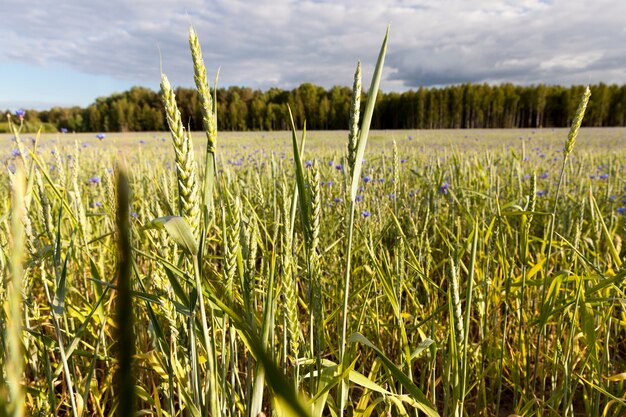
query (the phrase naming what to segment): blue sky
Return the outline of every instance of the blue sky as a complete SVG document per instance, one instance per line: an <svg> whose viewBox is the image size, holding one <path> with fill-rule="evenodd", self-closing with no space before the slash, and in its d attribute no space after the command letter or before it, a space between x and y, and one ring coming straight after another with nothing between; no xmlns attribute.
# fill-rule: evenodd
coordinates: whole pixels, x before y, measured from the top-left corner
<svg viewBox="0 0 626 417"><path fill-rule="evenodd" d="M368 78L387 24L392 25L382 90L387 91L470 82L534 84L541 83L568 85L602 82L624 84L626 80L626 3L620 0L523 0L519 1L461 0L340 0L336 1L272 0L243 1L239 0L136 0L131 2L120 0L32 0L26 3L13 1L3 5L3 23L0 27L0 109L31 108L45 109L54 106L88 105L98 97L126 90L135 84L158 89L161 65L174 85L193 86L193 75L187 42L187 28L193 23L200 38L210 79L220 67L220 86L238 85L264 89L272 87L292 88L303 82L311 82L327 87L350 84L357 60L363 60L364 78Z"/></svg>

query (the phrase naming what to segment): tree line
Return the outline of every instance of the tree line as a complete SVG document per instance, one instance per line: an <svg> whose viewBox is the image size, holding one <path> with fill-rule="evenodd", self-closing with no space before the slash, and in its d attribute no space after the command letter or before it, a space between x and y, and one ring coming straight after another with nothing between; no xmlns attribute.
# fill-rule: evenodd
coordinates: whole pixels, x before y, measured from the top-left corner
<svg viewBox="0 0 626 417"><path fill-rule="evenodd" d="M508 83L497 85L467 83L439 88L421 88L402 92L379 93L372 125L374 129L510 128L564 127L570 124L585 86L568 87L547 85L518 86ZM274 88L264 91L235 86L217 89L218 130L225 131L262 130L286 130L290 127L288 105L292 110L297 126L302 126L305 120L309 130L335 130L346 129L348 125L351 88L338 86L328 89L306 82L292 90ZM145 87L133 87L128 91L97 99L87 107L54 108L43 111L27 110L26 121L31 126L39 123L74 132L141 131L161 131L167 128L162 104L159 93ZM626 86L599 84L590 86L592 93L583 124L587 126L626 126ZM179 87L175 91L184 122L193 130L202 130L202 117L198 95L194 89Z"/></svg>

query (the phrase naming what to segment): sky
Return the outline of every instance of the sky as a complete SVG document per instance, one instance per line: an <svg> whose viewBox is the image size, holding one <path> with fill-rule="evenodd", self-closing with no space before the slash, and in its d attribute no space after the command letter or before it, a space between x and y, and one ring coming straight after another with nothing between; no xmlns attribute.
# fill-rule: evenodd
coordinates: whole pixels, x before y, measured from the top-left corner
<svg viewBox="0 0 626 417"><path fill-rule="evenodd" d="M201 42L209 79L220 69L219 85L223 87L234 85L263 89L274 87L292 89L306 81L329 88L335 85L351 85L357 60L362 62L364 85L368 85L387 24L391 25L387 57L381 89L386 92L471 82L568 85L604 82L626 84L626 1L622 0L323 0L132 0L30 0L29 2L3 1L0 31L0 109L34 108L45 109L55 106L89 105L98 97L124 91L135 85L158 89L162 69L174 86L193 87L193 70L187 41L189 25L193 25Z"/></svg>

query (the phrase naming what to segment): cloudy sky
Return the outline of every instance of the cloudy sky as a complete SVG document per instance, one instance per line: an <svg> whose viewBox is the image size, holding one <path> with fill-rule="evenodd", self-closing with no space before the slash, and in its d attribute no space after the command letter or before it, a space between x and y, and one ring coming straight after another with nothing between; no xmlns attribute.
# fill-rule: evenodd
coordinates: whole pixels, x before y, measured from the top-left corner
<svg viewBox="0 0 626 417"><path fill-rule="evenodd" d="M161 66L174 85L193 86L193 74L187 41L188 26L192 23L199 35L210 79L220 67L220 86L237 85L265 89L271 87L292 88L303 82L310 82L327 87L351 84L355 63L360 59L364 66L364 79L369 79L387 23L391 28L383 91L402 91L413 88L469 82L536 84L626 83L626 0L616 0L261 0L251 1L229 0L32 0L3 2L0 30L0 109L47 108L53 105L87 105L99 97L126 90L135 84L158 89Z"/></svg>

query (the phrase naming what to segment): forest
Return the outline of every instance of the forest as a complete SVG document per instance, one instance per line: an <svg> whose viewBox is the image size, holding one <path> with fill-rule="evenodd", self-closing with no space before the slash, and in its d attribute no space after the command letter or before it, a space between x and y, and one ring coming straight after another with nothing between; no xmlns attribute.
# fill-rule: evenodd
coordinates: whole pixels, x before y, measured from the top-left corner
<svg viewBox="0 0 626 417"><path fill-rule="evenodd" d="M467 83L437 88L421 88L402 92L379 93L372 123L373 129L455 129L478 128L535 128L568 126L574 114L584 86L569 87L546 85L521 86L508 83L497 85ZM309 83L304 83L291 91L275 88L264 91L243 87L220 88L216 91L218 107L218 129L222 131L288 130L288 106L292 109L297 126L302 126L305 120L309 130L338 130L347 128L351 91L349 87L336 86L328 89ZM28 110L25 119L27 131L35 131L43 126L43 131L99 132L161 131L167 128L159 93L144 87L133 87L128 91L98 98L88 107L52 108L44 111ZM585 118L584 126L626 126L626 85L619 86L601 83L590 86L592 94ZM202 118L199 99L196 90L179 86L175 91L183 119L191 130L202 130Z"/></svg>

